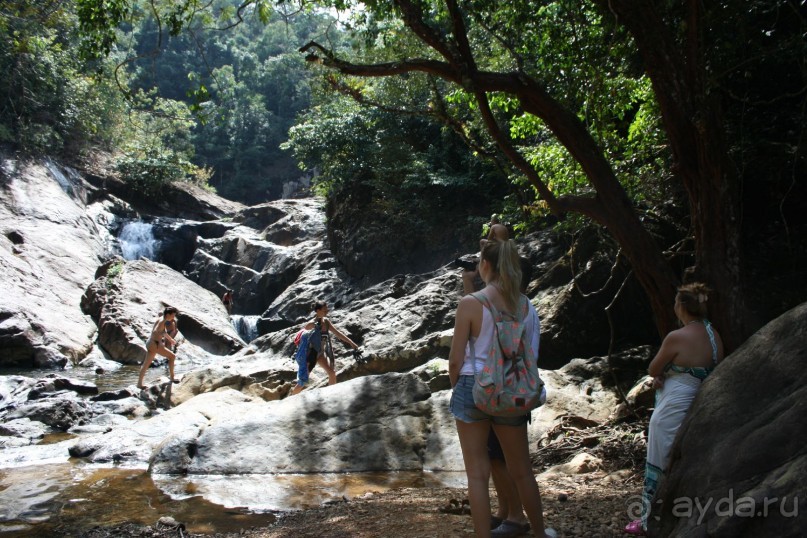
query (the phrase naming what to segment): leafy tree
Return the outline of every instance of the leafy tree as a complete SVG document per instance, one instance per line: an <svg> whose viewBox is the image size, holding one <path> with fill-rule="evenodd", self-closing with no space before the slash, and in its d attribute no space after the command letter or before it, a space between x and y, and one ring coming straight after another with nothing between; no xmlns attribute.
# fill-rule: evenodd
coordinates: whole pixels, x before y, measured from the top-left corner
<svg viewBox="0 0 807 538"><path fill-rule="evenodd" d="M3 2L0 6L0 70L4 74L0 81L0 141L9 142L28 152L79 154L89 145L113 146L120 138L118 134L125 107L122 97L115 89L108 74L113 62L107 61L92 67L79 59L77 53L76 19L70 3L57 2L44 5L37 3ZM94 76L93 71L99 71L101 76Z"/></svg>
<svg viewBox="0 0 807 538"><path fill-rule="evenodd" d="M283 146L292 150L305 168L317 170L317 189L328 194L328 215L332 237L331 248L352 275L365 275L374 282L404 272L423 272L432 268L435 260L447 261L476 243L482 223L491 212L490 200L500 200L509 190L503 171L475 157L459 136L420 113L414 105L429 95L408 95L397 102L406 109L386 109L363 105L346 96L334 96L332 87L326 84L315 92L315 105L302 114L298 123L290 131L290 141ZM400 88L384 88L374 87L375 95L394 93Z"/></svg>
<svg viewBox="0 0 807 538"><path fill-rule="evenodd" d="M713 311L731 349L750 332L741 272L740 179L726 146L722 102L725 97L715 86L712 40L729 68L747 61L739 47L730 45L731 28L720 25L727 11L748 21L761 6L746 14L738 4L706 10L696 1L679 7L679 3L601 0L572 7L568 2L412 1L370 2L368 6L374 29L386 26L384 37L405 31L420 42L420 50L405 49L395 60L377 61L339 56L330 48L312 41L304 48L310 60L353 77L390 77L423 73L451 82L469 96L469 106L478 110L490 135L554 213L578 212L605 226L618 242L649 297L661 334L675 326L670 306L678 278L653 238L645 229L618 174L629 144L615 144L611 134L621 135L619 130L603 129L603 118L612 122L622 114L639 115L643 105L632 103L623 95L633 90L632 84L612 84L630 81L629 75L639 64L650 82L674 164L671 168L689 200L697 277L707 280L718 291ZM549 179L539 174L546 162L540 150L532 155L514 142L512 128L518 115L535 117L558 140L585 177L586 184L570 194L551 188ZM576 71L588 72L592 109L564 82L585 80ZM574 9L591 23L558 25L555 13ZM569 33L561 41L545 37L560 28ZM795 2L778 2L779 9L795 11ZM520 109L518 114L501 115L502 106ZM539 127L527 133L541 144ZM628 135L640 132L638 124L629 123ZM604 117L602 103L615 103ZM564 50L563 43L573 43L571 50Z"/></svg>
<svg viewBox="0 0 807 538"><path fill-rule="evenodd" d="M117 16L128 47L115 47L125 55L121 70L132 74L126 85L127 92L154 91L159 97L186 102L200 120L193 132L194 162L214 171L211 181L221 195L250 203L279 197L285 182L299 177L300 172L291 156L280 149L297 114L310 105L309 81L311 75L297 49L300 42L326 33L330 17L317 13L290 14L280 10L264 11L261 3L239 12L240 3L233 0L218 0L207 5L205 11L198 2L180 6L172 2L133 2L120 11L109 11L109 16ZM105 30L92 31L93 24L90 20L86 34L93 38L84 42L90 54L103 53L107 43ZM240 22L223 33L215 26L229 27L228 16ZM98 17L102 26L107 24L105 17ZM179 33L180 26L188 31ZM262 13L260 17L247 16Z"/></svg>
<svg viewBox="0 0 807 538"><path fill-rule="evenodd" d="M739 135L748 122L742 114L751 110L762 126L773 127L762 84L773 79L784 85L772 98L804 111L804 21L797 0L747 2L729 1L706 5L694 0L683 3L660 0L539 0L374 0L362 3L346 0L298 1L296 5L358 10L350 28L365 45L349 52L325 41L312 41L303 48L308 60L343 76L334 83L359 100L372 99L375 86L355 79L395 79L403 89L441 80L433 95L432 110L482 151L492 141L553 214L580 213L603 225L614 236L649 297L660 334L675 326L671 307L678 276L637 212L636 201L681 188L689 204L696 276L709 282L717 291L713 312L730 349L743 340L751 328L745 302L741 261L743 169L737 166L739 153L751 144ZM803 137L787 134L793 150L785 158L796 169L803 169ZM89 33L97 50L103 50L109 20L103 19ZM248 9L267 10L266 0L245 1L239 8L236 19ZM175 9L188 15L202 6L190 0ZM771 58L787 75L765 68L765 61ZM741 96L731 95L735 88L744 90Z"/></svg>

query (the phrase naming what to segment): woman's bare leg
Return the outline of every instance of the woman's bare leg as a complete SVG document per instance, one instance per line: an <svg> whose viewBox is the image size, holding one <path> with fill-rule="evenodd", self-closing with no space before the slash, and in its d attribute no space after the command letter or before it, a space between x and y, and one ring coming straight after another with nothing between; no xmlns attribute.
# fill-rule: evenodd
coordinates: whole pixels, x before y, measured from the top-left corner
<svg viewBox="0 0 807 538"><path fill-rule="evenodd" d="M140 369L137 387L141 389L144 385L144 379L146 371L147 371L156 355L158 347L154 345L148 345L147 350L146 357L143 362Z"/></svg>
<svg viewBox="0 0 807 538"><path fill-rule="evenodd" d="M490 421L467 423L456 419L456 425L462 451L468 484L468 492L475 535L479 538L489 538L491 531L490 527L491 519L490 498L489 493L490 463L487 448L487 441L490 425Z"/></svg>
<svg viewBox="0 0 807 538"><path fill-rule="evenodd" d="M337 382L335 370L331 367L327 358L324 354L320 354L317 360L317 364L323 368L326 372L328 376L329 381L328 385L333 385Z"/></svg>
<svg viewBox="0 0 807 538"><path fill-rule="evenodd" d="M169 373L170 381L173 382L174 378L174 364L176 356L174 353L163 345L162 344L156 352L160 355L167 358L169 363Z"/></svg>
<svg viewBox="0 0 807 538"><path fill-rule="evenodd" d="M544 522L540 492L534 475L532 471L532 464L530 459L526 425L518 427L514 426L493 425L502 447L509 473L515 484L523 506L536 537L544 537Z"/></svg>
<svg viewBox="0 0 807 538"><path fill-rule="evenodd" d="M516 487L507 469L506 464L503 460L491 460L491 474L496 492L498 497L499 507L497 513L497 517L521 524L526 523L526 519L522 510L522 504Z"/></svg>

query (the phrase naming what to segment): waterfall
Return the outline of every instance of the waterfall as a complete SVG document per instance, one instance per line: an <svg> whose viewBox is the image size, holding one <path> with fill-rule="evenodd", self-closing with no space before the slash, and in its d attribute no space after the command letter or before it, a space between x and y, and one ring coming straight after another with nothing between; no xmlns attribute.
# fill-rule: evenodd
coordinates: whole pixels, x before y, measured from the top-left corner
<svg viewBox="0 0 807 538"><path fill-rule="evenodd" d="M45 159L45 165L47 169L48 169L52 176L58 183L64 192L71 196L74 194L72 184L56 164L49 159Z"/></svg>
<svg viewBox="0 0 807 538"><path fill-rule="evenodd" d="M136 260L143 257L154 260L158 243L153 234L152 224L139 221L131 221L124 225L118 238L123 257L127 260Z"/></svg>
<svg viewBox="0 0 807 538"><path fill-rule="evenodd" d="M231 315L231 323L233 327L244 341L248 343L250 342L259 336L257 326L260 316L255 315L251 316Z"/></svg>

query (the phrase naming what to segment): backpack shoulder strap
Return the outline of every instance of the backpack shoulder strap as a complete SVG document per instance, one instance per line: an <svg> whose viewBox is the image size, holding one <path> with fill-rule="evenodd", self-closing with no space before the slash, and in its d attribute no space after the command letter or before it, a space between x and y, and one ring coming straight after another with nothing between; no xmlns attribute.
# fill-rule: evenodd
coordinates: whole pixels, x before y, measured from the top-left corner
<svg viewBox="0 0 807 538"><path fill-rule="evenodd" d="M521 293L519 300L519 311L520 315L519 315L518 319L522 321L526 320L530 313L530 302L529 298L525 295Z"/></svg>
<svg viewBox="0 0 807 538"><path fill-rule="evenodd" d="M501 316L499 312L495 307L490 301L486 295L480 291L472 294L473 297L482 303L483 306L488 308L492 315L494 322L500 320Z"/></svg>

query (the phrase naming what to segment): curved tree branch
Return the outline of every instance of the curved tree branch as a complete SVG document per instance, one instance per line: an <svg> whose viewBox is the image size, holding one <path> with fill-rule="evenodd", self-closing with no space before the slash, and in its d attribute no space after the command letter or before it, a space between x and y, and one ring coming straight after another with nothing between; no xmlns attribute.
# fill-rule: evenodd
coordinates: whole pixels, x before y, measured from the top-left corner
<svg viewBox="0 0 807 538"><path fill-rule="evenodd" d="M449 44L444 39L439 32L426 23L424 14L420 6L415 3L408 0L397 0L393 3L400 9L404 23L408 27L428 46L439 53L445 59L450 62L454 61L457 59Z"/></svg>

